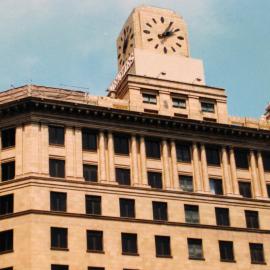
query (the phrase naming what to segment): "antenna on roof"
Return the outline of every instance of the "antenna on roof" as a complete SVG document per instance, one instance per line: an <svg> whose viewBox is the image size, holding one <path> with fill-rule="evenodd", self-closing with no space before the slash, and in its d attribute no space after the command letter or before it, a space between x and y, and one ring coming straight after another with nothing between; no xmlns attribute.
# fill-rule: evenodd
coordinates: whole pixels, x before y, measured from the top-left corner
<svg viewBox="0 0 270 270"><path fill-rule="evenodd" d="M71 85L60 84L60 86L65 87L76 89L79 89L83 90L87 92L89 92L90 88L88 87L77 86Z"/></svg>

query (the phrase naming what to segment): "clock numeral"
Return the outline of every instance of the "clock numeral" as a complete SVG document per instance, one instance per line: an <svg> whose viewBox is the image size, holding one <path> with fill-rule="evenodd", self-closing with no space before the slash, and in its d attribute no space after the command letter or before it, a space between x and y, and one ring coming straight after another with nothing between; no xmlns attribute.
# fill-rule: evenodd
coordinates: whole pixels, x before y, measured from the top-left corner
<svg viewBox="0 0 270 270"><path fill-rule="evenodd" d="M178 28L173 31L175 32L179 32L181 30Z"/></svg>
<svg viewBox="0 0 270 270"><path fill-rule="evenodd" d="M165 20L164 17L161 17L160 19L163 24Z"/></svg>
<svg viewBox="0 0 270 270"><path fill-rule="evenodd" d="M135 34L131 34L130 39L133 39L134 35Z"/></svg>
<svg viewBox="0 0 270 270"><path fill-rule="evenodd" d="M150 32L151 31L147 30L142 31L146 34L150 34Z"/></svg>
<svg viewBox="0 0 270 270"><path fill-rule="evenodd" d="M133 46L133 44L130 44L131 49Z"/></svg>
<svg viewBox="0 0 270 270"><path fill-rule="evenodd" d="M150 38L146 40L150 41L149 42L153 41L153 38Z"/></svg>
<svg viewBox="0 0 270 270"><path fill-rule="evenodd" d="M156 44L155 47L156 50L159 46L159 44Z"/></svg>
<svg viewBox="0 0 270 270"><path fill-rule="evenodd" d="M184 40L184 37L180 36L176 37L180 40Z"/></svg>
<svg viewBox="0 0 270 270"><path fill-rule="evenodd" d="M146 23L146 25L150 27L151 29L152 27L152 25L150 23Z"/></svg>
<svg viewBox="0 0 270 270"><path fill-rule="evenodd" d="M175 44L179 47L182 47L182 45L178 43Z"/></svg>
<svg viewBox="0 0 270 270"><path fill-rule="evenodd" d="M167 54L167 48L165 46L164 49L163 49L165 54Z"/></svg>
<svg viewBox="0 0 270 270"><path fill-rule="evenodd" d="M175 52L176 52L175 48L173 47L171 47L172 51Z"/></svg>
<svg viewBox="0 0 270 270"><path fill-rule="evenodd" d="M120 59L121 55L122 54L118 54L118 59Z"/></svg>
<svg viewBox="0 0 270 270"><path fill-rule="evenodd" d="M156 25L157 23L157 22L155 18L152 18L153 21Z"/></svg>

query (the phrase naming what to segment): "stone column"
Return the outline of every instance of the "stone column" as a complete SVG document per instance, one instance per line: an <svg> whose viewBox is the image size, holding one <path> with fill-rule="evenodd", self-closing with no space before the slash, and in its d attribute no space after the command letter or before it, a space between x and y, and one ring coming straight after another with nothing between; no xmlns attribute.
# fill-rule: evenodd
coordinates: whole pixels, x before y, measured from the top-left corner
<svg viewBox="0 0 270 270"><path fill-rule="evenodd" d="M168 140L164 139L162 141L162 152L163 170L163 177L165 189L169 189L171 188L170 177L169 163L168 150L168 146L167 141Z"/></svg>
<svg viewBox="0 0 270 270"><path fill-rule="evenodd" d="M171 143L171 154L172 170L172 175L173 183L172 187L177 189L181 189L179 182L179 179L177 165L177 161L176 146L175 141L172 140Z"/></svg>
<svg viewBox="0 0 270 270"><path fill-rule="evenodd" d="M109 181L111 182L115 182L115 169L114 152L114 148L113 135L111 131L109 131L108 134L108 161L109 177Z"/></svg>
<svg viewBox="0 0 270 270"><path fill-rule="evenodd" d="M234 154L234 150L231 146L229 152L230 158L230 162L231 176L233 191L234 195L239 195L239 187L237 178L236 167L235 159Z"/></svg>
<svg viewBox="0 0 270 270"><path fill-rule="evenodd" d="M251 150L250 153L250 162L252 178L252 182L254 193L254 197L256 198L260 198L261 196L260 184L259 181L257 171L256 159L255 155L254 150Z"/></svg>
<svg viewBox="0 0 270 270"><path fill-rule="evenodd" d="M268 195L266 185L264 169L262 157L261 151L259 151L257 152L258 160L258 168L259 176L261 187L262 197L264 198L268 198Z"/></svg>
<svg viewBox="0 0 270 270"><path fill-rule="evenodd" d="M227 150L225 146L223 146L221 150L222 162L223 174L223 178L225 189L225 194L228 195L232 195L233 193L232 183L231 178L229 172L228 157Z"/></svg>
<svg viewBox="0 0 270 270"><path fill-rule="evenodd" d="M104 131L100 131L99 134L99 179L101 182L105 182L107 181L106 176L106 165L105 148L105 138Z"/></svg>
<svg viewBox="0 0 270 270"><path fill-rule="evenodd" d="M146 158L145 145L145 141L143 136L141 136L140 139L140 159L141 165L141 181L143 186L148 186L147 172L146 163Z"/></svg>
<svg viewBox="0 0 270 270"><path fill-rule="evenodd" d="M206 192L210 192L209 180L208 171L208 167L206 153L205 145L203 144L201 144L201 159L202 171L203 187L203 191Z"/></svg>
<svg viewBox="0 0 270 270"><path fill-rule="evenodd" d="M23 174L23 129L24 129L22 125L16 127L15 142L15 171L16 177ZM48 155L47 158L48 160ZM48 174L48 171L47 172Z"/></svg>
<svg viewBox="0 0 270 270"><path fill-rule="evenodd" d="M82 133L80 128L75 128L75 176L79 178L83 178L83 167L82 144Z"/></svg>
<svg viewBox="0 0 270 270"><path fill-rule="evenodd" d="M138 165L138 161L137 148L137 142L136 135L134 134L132 134L131 139L131 166L132 178L133 184L134 186L138 186L139 184Z"/></svg>
<svg viewBox="0 0 270 270"><path fill-rule="evenodd" d="M202 191L201 178L200 174L199 157L198 148L197 143L193 142L192 147L193 165L194 177L194 181L195 185L194 189L196 192L200 192Z"/></svg>
<svg viewBox="0 0 270 270"><path fill-rule="evenodd" d="M75 176L74 172L75 158L75 143L74 138L75 132L74 128L72 128L66 127L65 132L65 147L66 153L65 158L66 158L65 162L66 164L65 169L66 173L66 177L73 177Z"/></svg>

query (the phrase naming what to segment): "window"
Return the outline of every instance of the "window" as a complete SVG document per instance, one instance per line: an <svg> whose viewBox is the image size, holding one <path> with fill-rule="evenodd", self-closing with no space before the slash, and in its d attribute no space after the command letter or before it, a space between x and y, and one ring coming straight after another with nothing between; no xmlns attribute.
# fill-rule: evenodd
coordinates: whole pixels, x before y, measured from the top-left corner
<svg viewBox="0 0 270 270"><path fill-rule="evenodd" d="M13 230L6 230L8 231L4 231L0 232L0 253L11 252L13 251Z"/></svg>
<svg viewBox="0 0 270 270"><path fill-rule="evenodd" d="M49 159L49 167L50 175L51 177L55 177L64 178L65 176L65 161L63 160L53 159Z"/></svg>
<svg viewBox="0 0 270 270"><path fill-rule="evenodd" d="M131 199L127 199L121 198L119 199L120 209L120 217L124 217L135 218L135 200Z"/></svg>
<svg viewBox="0 0 270 270"><path fill-rule="evenodd" d="M93 165L83 164L83 174L85 181L92 182L97 182L98 180L98 167L95 165Z"/></svg>
<svg viewBox="0 0 270 270"><path fill-rule="evenodd" d="M121 235L122 243L122 254L126 255L133 254L133 255L138 253L137 246L137 234L126 233L122 233Z"/></svg>
<svg viewBox="0 0 270 270"><path fill-rule="evenodd" d="M251 228L258 229L259 227L259 216L257 211L253 211L245 210L245 212L246 224L247 228Z"/></svg>
<svg viewBox="0 0 270 270"><path fill-rule="evenodd" d="M263 247L263 244L255 243L249 243L250 251L251 263L258 264L264 264L265 262Z"/></svg>
<svg viewBox="0 0 270 270"><path fill-rule="evenodd" d="M85 150L96 151L97 149L97 132L93 130L87 128L83 128L82 131L82 149Z"/></svg>
<svg viewBox="0 0 270 270"><path fill-rule="evenodd" d="M180 162L191 162L190 145L186 144L182 144L178 143L177 142L176 147L177 161Z"/></svg>
<svg viewBox="0 0 270 270"><path fill-rule="evenodd" d="M267 193L269 198L270 198L270 184L268 184L266 185L267 189Z"/></svg>
<svg viewBox="0 0 270 270"><path fill-rule="evenodd" d="M116 181L117 181L119 185L130 185L130 170L128 169L118 168L114 169L116 170Z"/></svg>
<svg viewBox="0 0 270 270"><path fill-rule="evenodd" d="M201 102L201 108L202 112L214 113L215 111L215 104L211 102Z"/></svg>
<svg viewBox="0 0 270 270"><path fill-rule="evenodd" d="M129 137L127 135L119 134L115 134L114 137L114 150L115 154L121 154L128 155L129 153Z"/></svg>
<svg viewBox="0 0 270 270"><path fill-rule="evenodd" d="M13 210L14 206L14 196L13 194L10 194L6 195L0 196L0 215L10 214L13 213L14 209Z"/></svg>
<svg viewBox="0 0 270 270"><path fill-rule="evenodd" d="M215 210L216 220L216 224L219 226L230 226L229 209L227 208L220 208L216 207Z"/></svg>
<svg viewBox="0 0 270 270"><path fill-rule="evenodd" d="M8 162L2 163L1 167L2 169L2 181L6 181L11 180L15 178L15 161L10 161Z"/></svg>
<svg viewBox="0 0 270 270"><path fill-rule="evenodd" d="M162 189L162 174L157 172L150 172L146 173L148 174L148 181L149 187L150 185L153 189L154 188Z"/></svg>
<svg viewBox="0 0 270 270"><path fill-rule="evenodd" d="M64 127L54 126L49 126L49 144L62 145L64 145L64 134L65 130Z"/></svg>
<svg viewBox="0 0 270 270"><path fill-rule="evenodd" d="M158 257L171 257L170 239L170 237L168 236L155 236L156 255Z"/></svg>
<svg viewBox="0 0 270 270"><path fill-rule="evenodd" d="M59 211L66 212L67 208L67 195L66 193L58 192L50 192L50 210L53 211Z"/></svg>
<svg viewBox="0 0 270 270"><path fill-rule="evenodd" d="M67 228L61 228L51 227L51 248L54 249L66 249L68 248L68 244L67 237L68 232Z"/></svg>
<svg viewBox="0 0 270 270"><path fill-rule="evenodd" d="M183 191L188 192L192 192L194 191L193 186L193 178L192 176L180 175L179 177L180 187Z"/></svg>
<svg viewBox="0 0 270 270"><path fill-rule="evenodd" d="M185 109L186 107L186 100L183 98L172 98L173 107L176 108L181 108Z"/></svg>
<svg viewBox="0 0 270 270"><path fill-rule="evenodd" d="M185 215L185 222L188 223L198 224L199 222L199 207L196 205L184 205Z"/></svg>
<svg viewBox="0 0 270 270"><path fill-rule="evenodd" d="M88 270L105 270L105 268L103 267L88 267Z"/></svg>
<svg viewBox="0 0 270 270"><path fill-rule="evenodd" d="M158 140L156 140L148 138L146 140L145 138L146 155L149 159L150 158L160 159L160 141Z"/></svg>
<svg viewBox="0 0 270 270"><path fill-rule="evenodd" d="M87 251L96 252L102 252L103 250L103 232L101 231L94 231L88 230L87 233Z"/></svg>
<svg viewBox="0 0 270 270"><path fill-rule="evenodd" d="M235 149L234 153L235 157L236 167L242 169L247 169L249 168L248 155L249 157L248 152L249 151L242 149Z"/></svg>
<svg viewBox="0 0 270 270"><path fill-rule="evenodd" d="M165 202L152 202L153 212L153 219L156 220L162 220L166 221L168 220L167 207L167 203Z"/></svg>
<svg viewBox="0 0 270 270"><path fill-rule="evenodd" d="M208 165L220 166L220 155L219 148L217 147L211 146L207 146L206 149L206 153L207 161Z"/></svg>
<svg viewBox="0 0 270 270"><path fill-rule="evenodd" d="M265 152L261 154L263 155L262 156L264 168L265 171L270 172L270 152Z"/></svg>
<svg viewBox="0 0 270 270"><path fill-rule="evenodd" d="M211 193L215 194L216 195L223 195L223 193L222 180L218 179L210 179L210 187Z"/></svg>
<svg viewBox="0 0 270 270"><path fill-rule="evenodd" d="M69 266L67 265L57 265L59 264L55 265L57 264L52 264L51 266L51 270L69 270Z"/></svg>
<svg viewBox="0 0 270 270"><path fill-rule="evenodd" d="M233 262L234 260L233 241L219 241L220 258L221 261Z"/></svg>
<svg viewBox="0 0 270 270"><path fill-rule="evenodd" d="M156 95L152 94L148 94L144 93L142 94L143 98L143 103L154 104L158 103L157 102L157 99Z"/></svg>
<svg viewBox="0 0 270 270"><path fill-rule="evenodd" d="M15 145L15 137L16 129L14 128L7 128L9 129L4 129L1 131L1 135L2 149L8 148L10 147L14 147Z"/></svg>
<svg viewBox="0 0 270 270"><path fill-rule="evenodd" d="M99 196L86 195L85 198L85 200L86 214L97 215L101 215L101 197Z"/></svg>
<svg viewBox="0 0 270 270"><path fill-rule="evenodd" d="M6 268L1 268L0 270L13 270L13 267L8 267Z"/></svg>
<svg viewBox="0 0 270 270"><path fill-rule="evenodd" d="M193 239L189 238L187 239L188 243L189 259L203 259L203 255L202 240L200 239Z"/></svg>
<svg viewBox="0 0 270 270"><path fill-rule="evenodd" d="M239 189L240 195L241 195L246 198L252 198L251 187L251 183L247 182L239 182Z"/></svg>

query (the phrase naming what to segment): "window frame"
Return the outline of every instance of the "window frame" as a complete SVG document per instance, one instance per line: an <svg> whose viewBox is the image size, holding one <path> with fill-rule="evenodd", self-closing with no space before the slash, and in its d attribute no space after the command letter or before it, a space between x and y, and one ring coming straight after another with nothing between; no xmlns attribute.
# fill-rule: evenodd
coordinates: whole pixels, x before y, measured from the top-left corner
<svg viewBox="0 0 270 270"><path fill-rule="evenodd" d="M67 212L67 194L66 192L50 191L50 211L59 212ZM56 197L59 196L58 198ZM55 200L57 201L54 201Z"/></svg>
<svg viewBox="0 0 270 270"><path fill-rule="evenodd" d="M7 161L3 161L1 164L1 181L4 182L14 180L16 175L16 165L15 160L9 160Z"/></svg>
<svg viewBox="0 0 270 270"><path fill-rule="evenodd" d="M201 100L200 103L201 107L201 111L205 113L215 113L216 109L216 102L207 100ZM212 106L209 106L210 105Z"/></svg>
<svg viewBox="0 0 270 270"><path fill-rule="evenodd" d="M260 229L259 213L258 211L250 210L245 210L245 214L246 228L253 229Z"/></svg>
<svg viewBox="0 0 270 270"><path fill-rule="evenodd" d="M215 211L216 223L217 226L223 226L227 227L231 226L230 223L230 213L229 208L219 207L215 207ZM226 215L223 215L224 214Z"/></svg>
<svg viewBox="0 0 270 270"><path fill-rule="evenodd" d="M85 213L88 215L98 215L98 216L102 215L102 197L97 195L90 195L86 194L85 197ZM93 203L90 208L89 207L88 202L89 202ZM91 209L93 211L87 211Z"/></svg>
<svg viewBox="0 0 270 270"><path fill-rule="evenodd" d="M243 148L235 148L234 150L235 164L237 169L248 170L249 168L249 163L250 155L248 150Z"/></svg>
<svg viewBox="0 0 270 270"><path fill-rule="evenodd" d="M178 176L179 180L179 185L182 191L187 192L194 192L194 185L193 176L191 175L181 175L181 174ZM191 182L193 184L191 185L186 185L187 182ZM186 184L182 184L183 181ZM189 187L192 187L192 189L189 189Z"/></svg>
<svg viewBox="0 0 270 270"><path fill-rule="evenodd" d="M115 169L115 175L116 181L119 185L130 186L131 184L131 173L129 168L117 167Z"/></svg>
<svg viewBox="0 0 270 270"><path fill-rule="evenodd" d="M157 97L158 95L154 93L152 93L142 92L142 97L143 103L148 104L156 105L157 103Z"/></svg>
<svg viewBox="0 0 270 270"><path fill-rule="evenodd" d="M146 137L145 140L145 150L146 158L151 159L156 159L160 160L161 158L161 143L159 139Z"/></svg>
<svg viewBox="0 0 270 270"><path fill-rule="evenodd" d="M0 254L3 254L13 252L14 244L14 233L13 229L9 229L11 230L0 231Z"/></svg>
<svg viewBox="0 0 270 270"><path fill-rule="evenodd" d="M69 266L67 265L52 264L51 265L51 270L69 270Z"/></svg>
<svg viewBox="0 0 270 270"><path fill-rule="evenodd" d="M170 236L155 235L155 243L156 257L163 258L172 258L171 247L171 240Z"/></svg>
<svg viewBox="0 0 270 270"><path fill-rule="evenodd" d="M224 194L223 183L222 179L216 178L209 178L210 191L213 195L218 196L223 196ZM216 184L219 183L218 185ZM214 186L214 190L213 188Z"/></svg>
<svg viewBox="0 0 270 270"><path fill-rule="evenodd" d="M98 147L98 132L99 131L88 128L82 128L81 132L82 136L82 151L91 151L96 152Z"/></svg>
<svg viewBox="0 0 270 270"><path fill-rule="evenodd" d="M168 203L166 202L156 201L152 201L152 205L153 219L155 221L168 221Z"/></svg>
<svg viewBox="0 0 270 270"><path fill-rule="evenodd" d="M175 108L182 109L186 109L187 105L186 102L187 104L187 99L183 97L174 97L174 96L171 98L172 102L172 107Z"/></svg>
<svg viewBox="0 0 270 270"><path fill-rule="evenodd" d="M14 195L15 194L12 193L8 194L0 196L0 216L6 215L14 213Z"/></svg>
<svg viewBox="0 0 270 270"><path fill-rule="evenodd" d="M243 198L249 198L249 199L253 198L252 187L252 186L251 182L243 181L238 181L239 190L240 196L241 194ZM248 191L246 194L247 188L248 186Z"/></svg>
<svg viewBox="0 0 270 270"><path fill-rule="evenodd" d="M233 241L231 241L219 240L219 244L220 260L222 262L236 262L235 259L234 250L234 246Z"/></svg>
<svg viewBox="0 0 270 270"><path fill-rule="evenodd" d="M191 224L200 224L200 218L199 205L196 205L184 204L185 221L186 223ZM191 216L191 218L186 214L188 213L192 213ZM195 210L197 211L192 211ZM193 214L196 213L195 215ZM197 218L196 216L197 214Z"/></svg>
<svg viewBox="0 0 270 270"><path fill-rule="evenodd" d="M127 134L119 133L115 133L114 135L113 133L114 149L114 153L117 155L124 155L129 156L130 152L130 136Z"/></svg>
<svg viewBox="0 0 270 270"><path fill-rule="evenodd" d="M265 259L264 249L264 245L261 243L249 243L250 254L251 264L266 264ZM254 257L258 256L258 255L258 254L255 255L254 251L256 251L254 250L261 252L261 254L259 254L259 256L261 256L262 259L260 260L256 260L258 259Z"/></svg>
<svg viewBox="0 0 270 270"><path fill-rule="evenodd" d="M10 148L12 148L16 146L16 127L7 127L9 128L5 128L1 129L1 149L4 150ZM5 139L8 138L10 139Z"/></svg>
<svg viewBox="0 0 270 270"><path fill-rule="evenodd" d="M87 245L87 252L94 253L104 253L104 246L103 231L97 230L88 230L86 231ZM90 241L94 239L94 242L92 242ZM91 244L94 247L92 248L91 249ZM94 237L96 238L93 238Z"/></svg>
<svg viewBox="0 0 270 270"><path fill-rule="evenodd" d="M119 198L119 205L120 217L123 218L132 218L132 219L136 218L135 201L135 199L125 198Z"/></svg>
<svg viewBox="0 0 270 270"><path fill-rule="evenodd" d="M203 243L202 239L194 238L187 238L188 249L188 253L189 257L187 257L191 260L204 260L204 258ZM195 255L194 248L195 244L196 245L200 247L200 256ZM192 247L192 251L191 249Z"/></svg>
<svg viewBox="0 0 270 270"><path fill-rule="evenodd" d="M206 145L205 147L207 162L208 166L216 166L220 167L221 163L220 152L220 148L217 146L210 145Z"/></svg>
<svg viewBox="0 0 270 270"><path fill-rule="evenodd" d="M147 171L147 174L148 184L151 188L156 189L163 189L162 173L161 172L151 171ZM150 178L153 177L152 179Z"/></svg>
<svg viewBox="0 0 270 270"><path fill-rule="evenodd" d="M191 147L189 143L177 142L176 143L176 150L177 162L186 163L191 163L192 157L191 151Z"/></svg>
<svg viewBox="0 0 270 270"><path fill-rule="evenodd" d="M66 167L65 160L63 159L58 159L53 157L49 157L49 173L50 177L57 178L65 178L66 174ZM54 164L58 167L53 167L53 163L56 162L56 164ZM60 167L63 166L63 168Z"/></svg>
<svg viewBox="0 0 270 270"><path fill-rule="evenodd" d="M91 182L95 183L98 182L98 165L94 164L90 164L84 163L83 166L83 175L85 182ZM93 178L91 177L94 176ZM88 172L87 170L88 168Z"/></svg>
<svg viewBox="0 0 270 270"><path fill-rule="evenodd" d="M49 140L49 145L52 146L64 146L65 144L65 127L63 126L54 125L50 125L48 126ZM58 133L61 129L62 133L63 134Z"/></svg>
<svg viewBox="0 0 270 270"><path fill-rule="evenodd" d="M68 250L68 228L58 227L52 227L50 228L51 232L51 250Z"/></svg>
<svg viewBox="0 0 270 270"><path fill-rule="evenodd" d="M121 236L122 254L123 255L138 255L138 238L136 233L123 233L122 231ZM133 247L129 246L132 245L133 245ZM131 243L132 242L134 243Z"/></svg>

